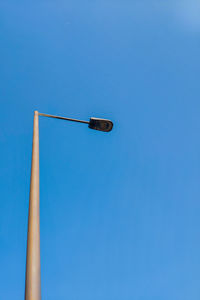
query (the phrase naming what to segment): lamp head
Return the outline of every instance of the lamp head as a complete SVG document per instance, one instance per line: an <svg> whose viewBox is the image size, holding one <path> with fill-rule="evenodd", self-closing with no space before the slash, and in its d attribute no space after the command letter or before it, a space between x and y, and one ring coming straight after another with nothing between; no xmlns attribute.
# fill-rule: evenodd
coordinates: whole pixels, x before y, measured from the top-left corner
<svg viewBox="0 0 200 300"><path fill-rule="evenodd" d="M112 130L113 126L113 125L112 121L104 119L96 118L90 118L89 124L89 128L105 132L108 132Z"/></svg>

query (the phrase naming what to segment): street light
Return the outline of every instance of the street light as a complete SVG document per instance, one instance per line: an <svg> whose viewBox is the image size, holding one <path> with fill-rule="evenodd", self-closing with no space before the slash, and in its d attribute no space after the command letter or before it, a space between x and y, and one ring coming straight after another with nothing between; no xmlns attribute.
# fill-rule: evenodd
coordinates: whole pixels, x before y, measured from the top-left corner
<svg viewBox="0 0 200 300"><path fill-rule="evenodd" d="M109 120L96 118L91 118L90 117L89 128L101 131L107 132L111 131L113 127L113 123Z"/></svg>
<svg viewBox="0 0 200 300"><path fill-rule="evenodd" d="M113 127L113 123L109 120L96 118L90 118L90 121L85 121L74 119L40 113L37 111L35 111L34 116L33 136L32 153L31 176L30 188L29 207L28 225L27 246L26 269L25 296L25 300L41 300L41 289L40 266L40 219L39 196L39 120L39 116L41 116L64 120L82 123L87 124L89 128L105 132L111 131Z"/></svg>
<svg viewBox="0 0 200 300"><path fill-rule="evenodd" d="M42 113L38 113L38 115L52 118L64 120L76 122L87 124L89 128L101 131L108 132L112 130L113 126L113 125L112 121L105 119L97 118L93 118L95 117L90 118L90 121L86 121L74 119L63 117L46 114Z"/></svg>

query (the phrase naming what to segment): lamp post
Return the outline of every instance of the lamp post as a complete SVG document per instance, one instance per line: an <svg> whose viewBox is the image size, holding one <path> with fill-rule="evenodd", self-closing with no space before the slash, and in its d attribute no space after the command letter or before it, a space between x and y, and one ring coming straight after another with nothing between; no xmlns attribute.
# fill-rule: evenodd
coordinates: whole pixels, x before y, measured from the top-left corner
<svg viewBox="0 0 200 300"><path fill-rule="evenodd" d="M89 128L101 131L108 132L112 130L113 124L110 120L101 119L97 118L90 118L90 121L85 121L57 116L40 113L37 111L35 111L34 116L33 136L32 153L31 176L30 187L29 208L28 225L27 246L26 269L25 296L25 300L41 300L41 286L40 263L40 215L39 192L39 116L41 116L64 120L82 123L87 124Z"/></svg>

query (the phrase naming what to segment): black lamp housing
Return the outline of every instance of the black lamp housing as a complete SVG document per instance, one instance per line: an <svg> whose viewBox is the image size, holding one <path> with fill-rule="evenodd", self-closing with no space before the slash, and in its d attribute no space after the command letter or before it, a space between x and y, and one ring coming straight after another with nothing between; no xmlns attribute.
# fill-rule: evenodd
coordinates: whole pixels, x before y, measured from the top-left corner
<svg viewBox="0 0 200 300"><path fill-rule="evenodd" d="M112 121L106 119L94 118L90 118L89 125L88 127L92 129L93 129L105 132L110 132L112 130L113 126L113 125Z"/></svg>

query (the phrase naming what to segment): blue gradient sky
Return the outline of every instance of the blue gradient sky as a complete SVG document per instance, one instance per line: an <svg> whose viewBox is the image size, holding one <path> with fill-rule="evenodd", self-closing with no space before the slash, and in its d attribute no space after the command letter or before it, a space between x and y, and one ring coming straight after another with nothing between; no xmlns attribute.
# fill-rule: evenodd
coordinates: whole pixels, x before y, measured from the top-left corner
<svg viewBox="0 0 200 300"><path fill-rule="evenodd" d="M0 99L1 103L0 132L1 179L0 218L0 300L21 300L24 296L25 263L33 116L33 110L87 120L91 116L110 118L114 121L114 131L109 134L88 130L88 126L40 118L41 230L42 300L199 300L200 296L200 142L200 86L199 82L200 62L199 56L200 38L199 5L197 1L169 1L165 4L155 0L141 1L129 0L19 1L8 1L0 0Z"/></svg>

